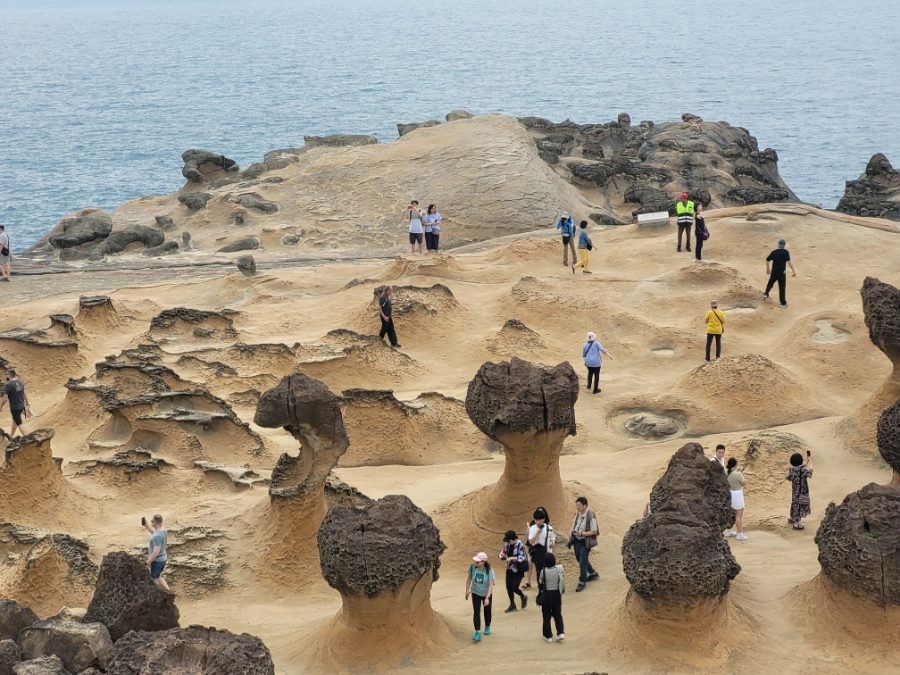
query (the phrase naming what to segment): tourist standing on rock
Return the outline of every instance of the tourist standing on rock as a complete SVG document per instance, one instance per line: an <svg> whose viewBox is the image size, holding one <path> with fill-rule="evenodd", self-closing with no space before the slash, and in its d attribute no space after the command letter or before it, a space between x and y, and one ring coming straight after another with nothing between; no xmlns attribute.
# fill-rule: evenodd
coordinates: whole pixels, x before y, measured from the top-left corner
<svg viewBox="0 0 900 675"><path fill-rule="evenodd" d="M505 533L503 541L504 546L499 555L500 559L506 561L506 588L510 603L505 613L517 611L515 600L516 595L520 596L522 609L526 608L528 600L524 593L519 589L526 570L529 566L524 545L518 538L515 530L510 530Z"/></svg>
<svg viewBox="0 0 900 675"><path fill-rule="evenodd" d="M0 223L0 281L6 282L10 282L10 270L11 248L9 236L5 231L5 226Z"/></svg>
<svg viewBox="0 0 900 675"><path fill-rule="evenodd" d="M728 460L726 469L727 473L727 478L731 493L731 502L732 508L735 512L735 524L734 529L726 530L725 536L730 537L734 536L738 540L745 541L749 538L743 533L742 522L743 514L745 506L743 488L746 484L743 474L737 470L737 459L733 457Z"/></svg>
<svg viewBox="0 0 900 675"><path fill-rule="evenodd" d="M547 553L546 558L546 565L541 571L538 578L539 585L542 589L541 601L543 625L542 629L544 642L553 642L553 635L551 629L551 617L554 621L557 635L557 642L565 639L563 619L561 611L561 597L565 590L565 580L563 566L557 563L555 557L552 553Z"/></svg>
<svg viewBox="0 0 900 675"><path fill-rule="evenodd" d="M697 205L695 217L695 235L696 239L695 246L695 255L697 262L702 260L701 254L704 242L709 238L709 232L706 226L704 218L702 214L702 205Z"/></svg>
<svg viewBox="0 0 900 675"><path fill-rule="evenodd" d="M721 342L724 329L725 317L723 312L718 309L717 301L712 301L710 307L705 317L705 321L707 325L707 334L705 360L710 362L710 355L711 345L714 338L716 345L716 359L720 358L721 354Z"/></svg>
<svg viewBox="0 0 900 675"><path fill-rule="evenodd" d="M6 384L4 388L4 396L2 401L0 401L0 412L9 403L12 420L12 426L10 438L14 437L17 430L23 436L28 434L23 425L23 420L26 415L26 410L29 406L28 398L22 381L18 376L15 370L9 368L6 372Z"/></svg>
<svg viewBox="0 0 900 675"><path fill-rule="evenodd" d="M423 219L425 240L426 244L426 250L439 252L440 223L442 219L440 214L437 212L436 205L432 204L427 207L426 213Z"/></svg>
<svg viewBox="0 0 900 675"><path fill-rule="evenodd" d="M569 536L574 549L574 553L580 567L579 583L576 588L576 592L581 592L585 587L587 582L599 579L599 574L592 566L589 559L591 550L597 546L597 538L599 530L596 518L593 511L588 506L588 501L586 497L577 497L576 502L576 512Z"/></svg>
<svg viewBox="0 0 900 675"><path fill-rule="evenodd" d="M592 242L586 231L588 223L586 220L582 220L579 226L581 229L579 236L578 247L580 258L578 262L572 265L572 271L575 275L575 268L579 267L583 267L583 274L592 274L589 270L589 252L593 247Z"/></svg>
<svg viewBox="0 0 900 675"><path fill-rule="evenodd" d="M416 247L418 244L418 253L422 254L422 244L424 236L424 229L422 219L423 217L418 207L418 200L413 200L406 210L406 214L409 225L409 239L412 254L416 254Z"/></svg>
<svg viewBox="0 0 900 675"><path fill-rule="evenodd" d="M682 192L679 199L676 203L676 210L678 230L678 242L677 251L680 252L682 244L682 236L684 233L687 252L691 252L691 230L693 225L695 210L694 202L690 200L688 193Z"/></svg>
<svg viewBox="0 0 900 675"><path fill-rule="evenodd" d="M712 462L717 462L726 473L727 471L726 464L724 458L726 450L725 446L719 443L716 447L714 456L709 460Z"/></svg>
<svg viewBox="0 0 900 675"><path fill-rule="evenodd" d="M575 228L574 223L568 212L563 212L561 217L556 226L557 230L562 230L563 256L563 262L564 266L569 266L568 257L569 250L571 250L573 264L576 260L575 243L574 244L575 232Z"/></svg>
<svg viewBox="0 0 900 675"><path fill-rule="evenodd" d="M155 584L167 592L171 592L169 587L162 575L167 559L167 531L163 526L163 519L161 515L155 514L148 525L146 518L142 518L142 526L150 532L149 551L147 563L151 578Z"/></svg>
<svg viewBox="0 0 900 675"><path fill-rule="evenodd" d="M482 551L474 556L467 575L466 584L465 599L468 600L471 594L474 614L473 618L475 631L473 641L480 641L482 636L481 629L481 613L483 607L484 617L484 635L490 635L492 614L491 605L491 598L495 582L495 574L490 565L487 554Z"/></svg>
<svg viewBox="0 0 900 675"><path fill-rule="evenodd" d="M811 507L808 480L813 474L813 462L811 454L808 450L805 466L801 453L793 453L790 459L790 467L787 479L791 481L792 487L792 499L788 523L796 530L801 530L805 529L801 523L801 519L811 514Z"/></svg>
<svg viewBox="0 0 900 675"><path fill-rule="evenodd" d="M531 561L538 578L538 585L540 589L540 573L544 566L544 557L551 552L555 543L555 534L549 522L549 515L544 507L538 507L533 514L533 523L529 528L528 539Z"/></svg>
<svg viewBox="0 0 900 675"><path fill-rule="evenodd" d="M787 307L786 296L786 267L790 267L793 277L796 277L796 272L791 260L790 253L785 249L786 243L784 239L778 240L778 248L772 251L766 259L766 273L770 275L763 298L767 300L770 292L776 281L779 287L779 293L780 307L784 308Z"/></svg>
<svg viewBox="0 0 900 675"><path fill-rule="evenodd" d="M587 341L583 346L583 356L585 365L588 371L587 388L591 389L593 379L593 394L600 393L599 382L599 376L602 364L602 360L601 353L607 355L611 360L612 357L597 339L595 333L589 332L587 335Z"/></svg>
<svg viewBox="0 0 900 675"><path fill-rule="evenodd" d="M382 340L386 334L389 339L391 347L396 349L402 347L397 341L395 329L392 318L392 303L391 298L393 291L392 285L384 288L378 300L378 309L381 321L381 329L378 337Z"/></svg>

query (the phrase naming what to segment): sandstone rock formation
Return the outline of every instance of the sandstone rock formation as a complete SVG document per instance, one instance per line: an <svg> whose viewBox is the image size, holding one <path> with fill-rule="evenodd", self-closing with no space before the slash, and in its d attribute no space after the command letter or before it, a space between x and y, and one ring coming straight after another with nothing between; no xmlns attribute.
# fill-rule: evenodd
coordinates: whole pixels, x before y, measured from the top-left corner
<svg viewBox="0 0 900 675"><path fill-rule="evenodd" d="M113 224L111 216L99 209L84 209L73 216L64 218L60 222L48 236L49 244L57 249L67 249L105 239L112 230Z"/></svg>
<svg viewBox="0 0 900 675"><path fill-rule="evenodd" d="M815 538L819 551L818 558L824 574L840 588L869 599L884 607L900 605L900 488L870 483L858 491L848 495L839 506L834 503L829 505Z"/></svg>
<svg viewBox="0 0 900 675"><path fill-rule="evenodd" d="M4 598L0 597L0 640L17 640L20 631L30 626L39 620L38 616L26 605Z"/></svg>
<svg viewBox="0 0 900 675"><path fill-rule="evenodd" d="M50 441L54 436L53 429L38 429L27 435L15 438L7 444L0 439L0 448L5 444L4 461L0 466L0 501L3 505L3 517L21 524L41 526L48 520L48 510L56 519L60 514L66 522L74 525L74 517L65 514L72 506L65 501L70 490L61 472L60 465L54 460Z"/></svg>
<svg viewBox="0 0 900 675"><path fill-rule="evenodd" d="M13 671L12 669L14 665L18 664L21 659L21 651L17 643L11 639L0 639L0 675L12 675Z"/></svg>
<svg viewBox="0 0 900 675"><path fill-rule="evenodd" d="M144 560L119 550L105 555L102 561L94 595L87 609L85 623L101 623L107 627L113 640L117 640L132 630L165 630L178 627L179 612L175 604L175 595L164 591L151 582Z"/></svg>
<svg viewBox="0 0 900 675"><path fill-rule="evenodd" d="M883 412L878 422L876 436L878 449L882 457L894 471L895 484L900 476L900 400L892 406Z"/></svg>
<svg viewBox="0 0 900 675"><path fill-rule="evenodd" d="M184 164L182 175L190 182L199 183L204 181L208 175L216 173L220 171L233 172L239 171L239 167L235 161L224 156L206 150L190 149L181 154Z"/></svg>
<svg viewBox="0 0 900 675"><path fill-rule="evenodd" d="M310 149L320 147L345 147L350 146L373 145L378 144L378 139L374 136L358 134L335 134L326 136L320 136L304 135L305 148Z"/></svg>
<svg viewBox="0 0 900 675"><path fill-rule="evenodd" d="M886 156L877 152L869 161L864 172L859 179L846 182L845 193L836 207L836 211L864 217L880 217L900 221L900 171L894 169Z"/></svg>
<svg viewBox="0 0 900 675"><path fill-rule="evenodd" d="M65 669L61 660L55 656L47 656L31 660L22 662L13 666L12 671L13 675L76 675Z"/></svg>
<svg viewBox="0 0 900 675"><path fill-rule="evenodd" d="M193 192L180 195L179 194L178 201L185 205L188 209L195 211L205 208L208 202L213 198L212 194L205 192Z"/></svg>
<svg viewBox="0 0 900 675"><path fill-rule="evenodd" d="M106 675L140 675L154 673L183 673L187 675L274 675L274 665L269 651L260 639L247 634L236 635L228 631L193 625L187 628L155 632L135 631L118 640Z"/></svg>
<svg viewBox="0 0 900 675"><path fill-rule="evenodd" d="M59 657L65 668L73 673L80 673L88 668L96 666L105 671L113 652L113 643L106 627L99 623L76 623L52 619L38 622L20 632L19 641L24 660L31 660L51 656Z"/></svg>
<svg viewBox="0 0 900 675"><path fill-rule="evenodd" d="M260 244L259 240L255 237L245 237L224 246L217 250L219 252L226 253L243 251L248 250L254 250L259 248Z"/></svg>
<svg viewBox="0 0 900 675"><path fill-rule="evenodd" d="M414 123L398 123L397 126L399 136L403 136L419 128L426 128L442 124L437 120L427 120L429 121Z"/></svg>

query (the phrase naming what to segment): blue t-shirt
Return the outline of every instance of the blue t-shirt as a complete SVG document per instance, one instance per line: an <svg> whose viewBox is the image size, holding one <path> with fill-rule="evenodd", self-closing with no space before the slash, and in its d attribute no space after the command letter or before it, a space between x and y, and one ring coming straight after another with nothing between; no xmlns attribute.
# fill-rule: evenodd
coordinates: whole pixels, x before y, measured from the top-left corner
<svg viewBox="0 0 900 675"><path fill-rule="evenodd" d="M472 579L471 588L471 594L487 597L489 586L489 582L495 580L495 574L493 569L488 570L485 568L478 569L474 564L470 566L469 575Z"/></svg>
<svg viewBox="0 0 900 675"><path fill-rule="evenodd" d="M575 230L573 221L570 217L569 219L561 219L557 224L556 228L562 230L562 236L570 236L574 235Z"/></svg>
<svg viewBox="0 0 900 675"><path fill-rule="evenodd" d="M154 550L158 545L160 548L160 552L156 559L156 561L162 562L167 560L166 546L167 542L167 534L166 530L158 530L151 535L149 543L149 556L153 555Z"/></svg>

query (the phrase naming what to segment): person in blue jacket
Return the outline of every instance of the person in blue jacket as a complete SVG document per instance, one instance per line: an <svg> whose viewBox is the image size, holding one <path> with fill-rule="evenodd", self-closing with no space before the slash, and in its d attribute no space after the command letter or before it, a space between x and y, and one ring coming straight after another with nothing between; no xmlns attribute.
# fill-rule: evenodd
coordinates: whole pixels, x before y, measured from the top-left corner
<svg viewBox="0 0 900 675"><path fill-rule="evenodd" d="M601 352L611 359L613 358L597 339L595 333L589 332L587 335L587 341L583 347L583 352L584 362L588 370L588 381L587 388L591 389L593 380L593 394L600 393L599 382L599 378L602 362Z"/></svg>
<svg viewBox="0 0 900 675"><path fill-rule="evenodd" d="M575 229L574 222L571 218L568 212L563 212L556 226L557 230L562 230L563 256L563 262L564 266L569 266L568 259L568 255L569 249L571 249L573 264L577 260L574 241L575 235Z"/></svg>

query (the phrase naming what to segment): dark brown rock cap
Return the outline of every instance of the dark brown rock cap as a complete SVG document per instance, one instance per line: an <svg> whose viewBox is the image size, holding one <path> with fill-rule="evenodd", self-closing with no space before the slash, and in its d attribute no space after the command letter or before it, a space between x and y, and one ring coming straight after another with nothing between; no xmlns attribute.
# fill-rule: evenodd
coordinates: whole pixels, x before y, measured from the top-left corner
<svg viewBox="0 0 900 675"><path fill-rule="evenodd" d="M484 433L493 439L497 426L504 426L515 432L525 432L529 431L548 432L560 429L568 429L570 435L576 435L574 405L578 397L578 378L569 362L560 363L550 370L514 357L508 362L483 364L469 385L466 398L466 410L471 420Z"/></svg>
<svg viewBox="0 0 900 675"><path fill-rule="evenodd" d="M876 429L877 446L883 458L895 472L900 473L900 400L892 406L886 409L879 418Z"/></svg>
<svg viewBox="0 0 900 675"><path fill-rule="evenodd" d="M327 583L343 594L364 594L373 597L384 591L399 589L407 580L419 578L431 572L433 581L437 579L441 556L446 547L440 539L440 533L430 517L407 497L402 495L389 495L361 509L343 506L331 506L318 532L318 543L321 568Z"/></svg>
<svg viewBox="0 0 900 675"><path fill-rule="evenodd" d="M862 299L865 324L868 328L871 341L877 347L895 364L900 360L900 290L893 286L872 277L866 277L860 292Z"/></svg>

